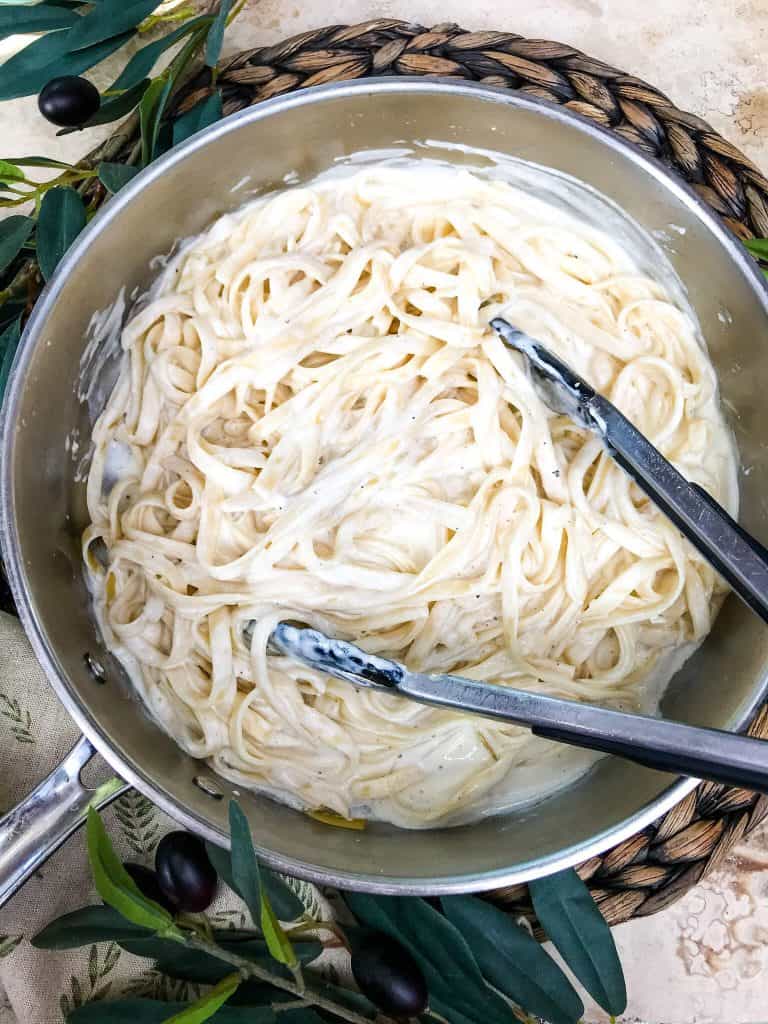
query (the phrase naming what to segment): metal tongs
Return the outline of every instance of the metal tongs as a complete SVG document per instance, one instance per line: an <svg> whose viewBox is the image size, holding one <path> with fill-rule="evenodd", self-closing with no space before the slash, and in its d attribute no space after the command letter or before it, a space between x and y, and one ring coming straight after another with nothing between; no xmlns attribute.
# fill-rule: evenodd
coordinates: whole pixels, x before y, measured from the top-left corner
<svg viewBox="0 0 768 1024"><path fill-rule="evenodd" d="M700 486L685 479L612 403L597 393L565 363L538 342L498 316L490 322L505 344L526 356L537 393L552 411L566 415L601 438L609 454L627 473L726 581L740 598L767 623L768 619L768 551L752 537Z"/></svg>
<svg viewBox="0 0 768 1024"><path fill-rule="evenodd" d="M424 704L477 714L529 727L534 735L622 757L655 769L768 793L768 742L714 729L701 728L650 716L622 712L446 674L433 675L413 672L397 662L369 654L352 643L328 637L319 631L281 621L269 637L272 649L355 685L395 693ZM490 322L505 343L526 356L535 386L545 404L601 437L609 453L719 573L746 604L768 623L768 551L745 531L700 486L688 482L618 410L543 345L498 316Z"/></svg>

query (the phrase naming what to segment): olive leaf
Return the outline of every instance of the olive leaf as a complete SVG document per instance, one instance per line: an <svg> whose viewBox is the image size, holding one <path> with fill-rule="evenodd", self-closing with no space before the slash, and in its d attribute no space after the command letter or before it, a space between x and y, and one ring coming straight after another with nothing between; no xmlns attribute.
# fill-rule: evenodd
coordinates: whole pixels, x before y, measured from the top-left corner
<svg viewBox="0 0 768 1024"><path fill-rule="evenodd" d="M569 869L528 883L535 913L548 936L578 980L601 1007L614 1017L624 1012L627 1002L625 980L611 931L585 885L573 869Z"/></svg>
<svg viewBox="0 0 768 1024"><path fill-rule="evenodd" d="M344 988L329 982L322 981L313 985L316 990L334 1002L354 1012L359 1016L374 1019L379 1016L379 1012L375 1005L364 995L360 992Z"/></svg>
<svg viewBox="0 0 768 1024"><path fill-rule="evenodd" d="M70 949L105 941L115 941L119 943L154 938L154 932L146 928L130 922L111 906L103 905L94 905L81 908L60 917L51 922L29 941L34 947L44 949Z"/></svg>
<svg viewBox="0 0 768 1024"><path fill-rule="evenodd" d="M0 65L0 101L11 99L36 93L53 77L68 75L79 75L103 60L121 47L133 34L132 30L76 52L69 52L69 35L71 30L49 33L34 41Z"/></svg>
<svg viewBox="0 0 768 1024"><path fill-rule="evenodd" d="M184 1011L190 1004L144 999L126 999L108 1002L101 1000L91 1002L76 1009L67 1016L67 1024L161 1024L168 1021L170 1015ZM275 1024L278 1018L271 1006L236 1006L224 1005L209 1018L220 1024Z"/></svg>
<svg viewBox="0 0 768 1024"><path fill-rule="evenodd" d="M299 898L277 874L270 870L260 866L260 875L261 885L267 896L279 920L292 922L304 916L306 912L304 905Z"/></svg>
<svg viewBox="0 0 768 1024"><path fill-rule="evenodd" d="M452 896L441 899L444 913L463 935L472 950L483 976L495 987L528 1013L542 1018L551 1024L575 1024L584 1012L583 1002L563 972L527 931L513 922L509 916L487 902L473 896Z"/></svg>
<svg viewBox="0 0 768 1024"><path fill-rule="evenodd" d="M202 958L207 954L194 955L179 944L175 944L180 952L172 957L165 955L156 958L156 968L169 977L196 983L214 983L231 971L230 964L211 955L205 963ZM265 942L260 939L248 943L219 943L222 947L247 959L256 965L275 973L274 960L269 953ZM314 946L309 953L297 950L297 955L301 963L316 959L323 947L318 943L319 949ZM126 951L141 955L140 944L136 943L129 949L125 945ZM288 971L281 968L278 972L288 980L291 976ZM254 947L258 948L260 955L256 954ZM302 943L303 948L311 943Z"/></svg>
<svg viewBox="0 0 768 1024"><path fill-rule="evenodd" d="M92 2L98 2L98 0L42 0L45 6L53 8L53 7L68 8L68 9L80 7ZM19 1L29 4L33 4L37 2L37 0L21 0Z"/></svg>
<svg viewBox="0 0 768 1024"><path fill-rule="evenodd" d="M229 801L229 817L231 837L231 864L232 876L236 889L247 905L253 921L260 923L270 954L279 962L291 967L297 965L297 959L291 943L278 921L265 886L261 880L259 863L254 850L250 828L243 812L235 801Z"/></svg>
<svg viewBox="0 0 768 1024"><path fill-rule="evenodd" d="M175 83L175 76L169 72L163 88L160 92L151 115L151 129L149 133L148 155L148 163L162 155L163 148L159 144L163 115Z"/></svg>
<svg viewBox="0 0 768 1024"><path fill-rule="evenodd" d="M127 116L140 102L150 83L148 78L141 81L137 85L115 97L109 98L101 104L98 111L84 124L78 127L69 127L60 129L56 134L60 136L69 134L102 124L106 124Z"/></svg>
<svg viewBox="0 0 768 1024"><path fill-rule="evenodd" d="M236 887L232 874L232 866L230 852L225 848L206 840L204 845L209 859L220 879L233 891L242 898L244 898Z"/></svg>
<svg viewBox="0 0 768 1024"><path fill-rule="evenodd" d="M488 987L466 940L451 922L422 899L414 897L379 897L367 894L344 892L344 900L359 921L370 928L383 932L402 944L416 960L425 976L430 996L430 1007L453 1024L504 1024L515 1024L516 1019L508 1003Z"/></svg>
<svg viewBox="0 0 768 1024"><path fill-rule="evenodd" d="M261 889L257 860L247 819L236 801L229 801L229 818L231 838L231 874L235 889L247 905L254 923L259 921L261 912Z"/></svg>
<svg viewBox="0 0 768 1024"><path fill-rule="evenodd" d="M19 167L23 167L27 166L34 167L43 167L70 170L72 169L72 165L62 161L52 159L47 157L33 156L26 156L24 157L14 158L9 162Z"/></svg>
<svg viewBox="0 0 768 1024"><path fill-rule="evenodd" d="M324 1024L324 1020L320 1017L318 1013L310 1007L297 1007L280 1012L280 1024Z"/></svg>
<svg viewBox="0 0 768 1024"><path fill-rule="evenodd" d="M161 76L152 81L144 93L139 106L140 126L142 149L142 164L145 166L151 162L159 128L159 113L158 108L160 100L170 81Z"/></svg>
<svg viewBox="0 0 768 1024"><path fill-rule="evenodd" d="M183 935L174 924L172 916L162 907L142 894L119 860L98 814L92 807L88 810L87 827L87 845L90 864L98 893L106 903L113 907L125 918L133 923L152 930L167 938L183 941Z"/></svg>
<svg viewBox="0 0 768 1024"><path fill-rule="evenodd" d="M175 43L203 24L212 21L209 16L201 16L189 20L177 29L169 34L142 47L129 61L119 76L107 91L108 93L131 89L144 79L148 77L159 57Z"/></svg>
<svg viewBox="0 0 768 1024"><path fill-rule="evenodd" d="M8 301L0 305L0 344L2 344L2 333L16 320L22 317L26 310L26 302L18 299Z"/></svg>
<svg viewBox="0 0 768 1024"><path fill-rule="evenodd" d="M175 119L173 126L173 145L175 146L197 132L221 119L223 115L221 93L217 90L209 96L203 99L182 115Z"/></svg>
<svg viewBox="0 0 768 1024"><path fill-rule="evenodd" d="M139 106L142 149L142 165L147 164L172 146L172 138L169 122L162 123L165 109L177 81L195 55L202 39L205 35L205 29L195 29L187 42L175 56L164 72L153 81L145 93Z"/></svg>
<svg viewBox="0 0 768 1024"><path fill-rule="evenodd" d="M14 215L0 221L0 272L6 269L19 253L31 234L35 223L33 218L20 215Z"/></svg>
<svg viewBox="0 0 768 1024"><path fill-rule="evenodd" d="M68 52L80 51L126 32L134 30L157 6L157 0L99 0L85 17L78 17L75 25L68 33Z"/></svg>
<svg viewBox="0 0 768 1024"><path fill-rule="evenodd" d="M51 7L44 3L40 3L33 6L18 4L0 5L0 41L12 35L23 33L35 33L69 28L78 20L78 16L73 10Z"/></svg>
<svg viewBox="0 0 768 1024"><path fill-rule="evenodd" d="M247 978L232 997L227 1005L228 1007L241 1006L257 1007L264 1006L275 1006L280 1003L295 1002L297 997L294 993L275 987L270 983L251 978Z"/></svg>
<svg viewBox="0 0 768 1024"><path fill-rule="evenodd" d="M206 839L206 852L218 875L222 882L230 888L232 892L237 894L241 899L245 899L242 892L236 886L232 877L232 861L229 852L222 846L218 846L214 843L210 843Z"/></svg>
<svg viewBox="0 0 768 1024"><path fill-rule="evenodd" d="M218 1009L222 1007L238 988L242 979L238 971L229 974L219 982L208 992L201 996L198 1000L167 1019L167 1024L201 1024L213 1017Z"/></svg>
<svg viewBox="0 0 768 1024"><path fill-rule="evenodd" d="M21 312L3 329L0 335L0 351L2 355L0 362L0 398L2 398L8 378L21 333Z"/></svg>
<svg viewBox="0 0 768 1024"><path fill-rule="evenodd" d="M208 67L215 68L220 55L228 16L234 0L222 0L218 13L208 33L205 52L205 63Z"/></svg>
<svg viewBox="0 0 768 1024"><path fill-rule="evenodd" d="M109 98L101 104L98 112L90 118L85 127L89 127L112 122L128 115L141 100L150 83L150 78L145 78L130 89L126 90L117 96Z"/></svg>
<svg viewBox="0 0 768 1024"><path fill-rule="evenodd" d="M261 882L279 919L285 921L295 921L305 914L304 904L279 876L270 870L262 867L260 871ZM228 850L206 841L206 850L210 860L219 876L225 884L246 902L244 896L237 887L233 878L231 857Z"/></svg>
<svg viewBox="0 0 768 1024"><path fill-rule="evenodd" d="M768 260L768 239L747 239L743 243L751 253L759 258Z"/></svg>
<svg viewBox="0 0 768 1024"><path fill-rule="evenodd" d="M261 908L260 923L269 950L273 958L291 968L297 966L298 962L292 943L282 928L277 918L264 888L261 886Z"/></svg>
<svg viewBox="0 0 768 1024"><path fill-rule="evenodd" d="M6 160L0 160L0 181L8 182L9 181L24 181L26 177L23 171L15 164Z"/></svg>
<svg viewBox="0 0 768 1024"><path fill-rule="evenodd" d="M70 187L56 187L45 193L38 216L37 231L37 254L39 266L44 278L48 280L64 255L86 224L86 213L82 198L76 190Z"/></svg>
<svg viewBox="0 0 768 1024"><path fill-rule="evenodd" d="M120 942L120 947L130 954L155 961L156 970L171 978L207 985L217 983L232 972L232 965L200 951L189 949L178 943L166 939L148 938Z"/></svg>
<svg viewBox="0 0 768 1024"><path fill-rule="evenodd" d="M130 165L106 162L98 164L97 171L99 179L109 192L115 194L139 172L139 168Z"/></svg>

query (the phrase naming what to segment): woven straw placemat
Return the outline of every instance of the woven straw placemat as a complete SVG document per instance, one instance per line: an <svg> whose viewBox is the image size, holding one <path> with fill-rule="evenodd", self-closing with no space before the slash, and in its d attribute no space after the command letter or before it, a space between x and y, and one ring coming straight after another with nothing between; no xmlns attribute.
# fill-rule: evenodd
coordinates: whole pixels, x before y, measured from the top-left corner
<svg viewBox="0 0 768 1024"><path fill-rule="evenodd" d="M664 162L670 170L688 182L732 231L742 238L768 236L768 180L751 161L700 118L677 108L668 97L647 83L564 44L495 31L468 32L451 23L428 28L399 20L380 19L355 25L336 25L309 31L272 46L245 51L225 62L218 72L217 86L222 89L225 115L292 90L368 76L398 75L459 77L509 89L543 101L559 104L596 122ZM732 847L768 814L768 797L706 782L650 827L578 868L611 925L657 912L674 901L722 862ZM138 148L135 120L123 126L99 152L101 159L133 161ZM205 69L179 90L172 105L172 114L186 111L211 91L210 71ZM495 904L533 917L525 885L488 893ZM750 735L768 739L768 707L764 707L751 724Z"/></svg>

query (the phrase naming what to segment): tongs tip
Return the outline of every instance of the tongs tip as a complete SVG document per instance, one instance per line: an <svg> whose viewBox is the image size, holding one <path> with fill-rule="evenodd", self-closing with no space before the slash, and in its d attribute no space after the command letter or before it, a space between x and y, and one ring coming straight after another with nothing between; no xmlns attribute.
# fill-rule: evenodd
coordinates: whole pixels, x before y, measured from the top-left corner
<svg viewBox="0 0 768 1024"><path fill-rule="evenodd" d="M535 386L545 404L554 411L569 416L581 425L594 429L599 428L589 411L589 404L595 397L595 392L575 371L541 343L502 317L496 316L488 322L507 346L523 354L531 371Z"/></svg>

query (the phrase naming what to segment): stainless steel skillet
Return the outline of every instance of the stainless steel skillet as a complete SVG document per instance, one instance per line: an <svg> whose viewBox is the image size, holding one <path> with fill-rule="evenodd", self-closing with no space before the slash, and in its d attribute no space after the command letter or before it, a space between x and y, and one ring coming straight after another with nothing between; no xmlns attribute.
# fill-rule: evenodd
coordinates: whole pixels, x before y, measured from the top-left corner
<svg viewBox="0 0 768 1024"><path fill-rule="evenodd" d="M655 162L569 112L474 84L393 79L344 84L269 101L210 128L139 175L92 221L39 301L19 350L4 411L2 450L3 554L26 631L63 705L117 773L185 825L214 841L226 843L226 798L235 788L184 754L150 722L124 687L119 666L103 647L91 618L80 568L78 536L84 523L82 481L64 443L76 430L83 445L100 401L77 398L80 362L91 312L109 306L124 285L128 294L151 279L150 259L244 200L250 187L275 187L290 170L305 178L328 167L336 158L366 150L413 147L416 153L489 167L491 151L541 164L532 186L622 237L649 273L663 276L669 263L680 274L713 356L748 473L741 481L744 526L765 539L768 486L768 421L764 413L768 374L762 343L768 323L768 295L749 257L692 193ZM242 798L261 854L270 865L325 883L380 892L441 893L488 889L533 878L578 862L630 836L679 801L695 784L609 758L574 786L534 806L468 827L411 832L374 824L362 833L330 829L257 794ZM765 693L768 643L762 624L729 599L709 640L675 680L661 709L668 719L734 730L743 727ZM62 774L47 833L55 842L78 822L83 802L72 799L77 771ZM652 232L669 234L674 224L674 251L654 244ZM86 655L102 664L106 683L95 679ZM504 169L524 176L525 167Z"/></svg>

